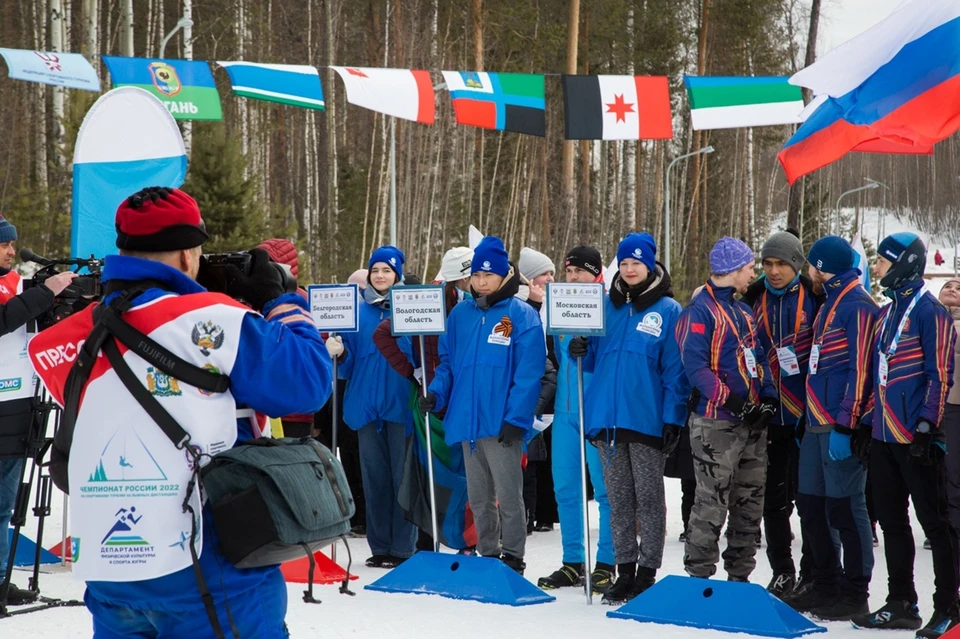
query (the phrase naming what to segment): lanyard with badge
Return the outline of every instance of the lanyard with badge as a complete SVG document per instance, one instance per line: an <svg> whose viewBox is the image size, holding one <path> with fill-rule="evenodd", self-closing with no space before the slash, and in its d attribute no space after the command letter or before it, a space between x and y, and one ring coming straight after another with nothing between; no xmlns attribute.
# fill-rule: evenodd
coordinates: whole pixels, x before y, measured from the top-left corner
<svg viewBox="0 0 960 639"><path fill-rule="evenodd" d="M826 334L829 329L836 311L845 295L860 284L859 279L852 279L839 295L835 303L827 314L825 321L822 325L822 329L819 342L815 340L811 348L809 364L809 374L813 375L817 373L821 346L824 340ZM816 339L816 330L814 335Z"/></svg>
<svg viewBox="0 0 960 639"><path fill-rule="evenodd" d="M749 377L754 379L758 378L758 370L757 361L753 346L747 346L741 338L736 322L729 316L714 294L713 287L707 282L706 289L711 297L713 299L724 318L725 322L733 332L743 356ZM748 323L748 333L749 331L749 319L745 317ZM735 307L734 312L740 312Z"/></svg>
<svg viewBox="0 0 960 639"><path fill-rule="evenodd" d="M792 376L801 373L797 354L794 345L783 346L783 336L779 340L780 344L777 344L772 331L768 315L767 304L767 298L770 293L765 291L762 297L762 310L761 314L767 334L771 336L771 341L776 348L778 361L782 374L786 376ZM800 330L805 298L805 288L800 284L798 296L797 310L793 334L795 339Z"/></svg>
<svg viewBox="0 0 960 639"><path fill-rule="evenodd" d="M925 293L925 283L911 301L901 319L897 329L892 338L886 352L878 348L879 367L878 371L879 385L885 387L887 384L889 363L893 358L896 352L900 338L909 320L909 316L919 300ZM881 339L884 334L892 312L885 316L880 332Z"/></svg>

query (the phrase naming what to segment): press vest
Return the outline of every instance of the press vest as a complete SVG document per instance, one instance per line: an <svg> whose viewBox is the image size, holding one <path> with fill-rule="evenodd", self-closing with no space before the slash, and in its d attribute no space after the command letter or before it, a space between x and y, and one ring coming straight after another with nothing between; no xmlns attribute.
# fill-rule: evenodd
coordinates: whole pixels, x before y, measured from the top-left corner
<svg viewBox="0 0 960 639"><path fill-rule="evenodd" d="M192 564L189 548L192 527L189 515L181 507L192 472L191 457L174 445L127 390L101 352L82 395L68 463L73 565L74 574L79 580L120 582L149 580L179 571ZM223 295L202 293L182 296L165 295L126 312L123 319L183 359L199 367L229 375L235 364L243 319L248 310ZM203 391L165 374L118 343L125 361L142 383L191 436L191 447L210 456L233 447L237 437L236 403L230 392L216 394ZM30 362L56 401L62 404L63 387L78 350L93 327L92 306L34 337L29 346ZM193 510L202 518L199 489L192 494ZM202 522L198 521L196 547L202 548Z"/></svg>
<svg viewBox="0 0 960 639"><path fill-rule="evenodd" d="M0 337L0 402L8 401L32 397L34 393L34 373L28 357L27 346L30 335L25 325ZM11 299L22 292L23 282L18 272L11 271L0 278L0 305L8 303Z"/></svg>

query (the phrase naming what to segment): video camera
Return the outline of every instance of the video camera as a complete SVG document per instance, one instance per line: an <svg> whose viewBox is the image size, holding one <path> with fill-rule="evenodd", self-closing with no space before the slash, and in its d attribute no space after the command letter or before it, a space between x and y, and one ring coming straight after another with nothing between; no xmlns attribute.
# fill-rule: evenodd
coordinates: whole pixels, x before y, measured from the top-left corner
<svg viewBox="0 0 960 639"><path fill-rule="evenodd" d="M243 275L249 275L252 267L252 255L246 251L237 251L223 253L207 254L201 255L201 267L198 282L210 291L221 292L238 299L230 289L230 282L226 272L228 266L236 267ZM281 275L285 291L294 293L297 289L297 281L293 276L289 266L270 261L277 268Z"/></svg>
<svg viewBox="0 0 960 639"><path fill-rule="evenodd" d="M88 299L92 301L98 299L102 293L100 274L104 261L91 255L89 258L50 259L38 255L28 248L20 250L21 261L42 265L32 278L24 280L24 290L42 284L50 277L59 273L58 266L75 267L74 272L78 273L85 267L89 273L80 275L56 297L52 308L36 319L38 330L46 329L69 316L84 306L83 301Z"/></svg>

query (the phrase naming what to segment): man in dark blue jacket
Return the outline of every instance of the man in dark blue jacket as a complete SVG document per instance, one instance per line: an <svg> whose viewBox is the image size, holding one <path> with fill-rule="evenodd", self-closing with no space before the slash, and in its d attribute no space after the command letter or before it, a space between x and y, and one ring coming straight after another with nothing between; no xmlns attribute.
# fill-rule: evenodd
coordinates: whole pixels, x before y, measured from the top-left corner
<svg viewBox="0 0 960 639"><path fill-rule="evenodd" d="M774 573L767 590L781 598L791 593L797 584L795 565L792 556L792 538L790 522L796 494L798 449L795 429L803 427L806 394L805 387L807 369L812 340L812 325L819 303L811 281L800 274L805 258L799 238L791 232L777 232L770 236L760 250L764 276L752 285L742 300L753 307L759 341L766 354L779 401L778 410L769 427L767 437L767 475L763 517L767 543L767 557ZM801 575L806 567L801 560ZM804 575L808 581L812 575Z"/></svg>
<svg viewBox="0 0 960 639"><path fill-rule="evenodd" d="M810 548L814 563L814 586L808 593L786 600L794 608L827 620L848 620L855 615L868 612L867 599L873 564L872 531L865 501L866 467L855 453L864 437L856 429L867 403L872 358L870 345L878 307L860 283L860 273L854 266L854 252L847 241L837 236L827 236L814 243L808 256L810 277L825 290L826 298L815 320L806 387L806 431L801 443L797 505L800 514L802 533ZM842 549L843 569L839 571L839 557L830 528L838 530Z"/></svg>
<svg viewBox="0 0 960 639"><path fill-rule="evenodd" d="M719 555L719 536L728 513L727 548L723 553L724 567L730 581L747 581L755 566L756 540L762 515L766 472L766 428L775 414L779 403L762 346L757 340L751 309L733 296L745 291L754 276L755 259L751 250L740 240L724 236L710 252L711 277L689 307L682 312L676 330L684 369L697 397L695 413L690 419L690 439L697 481L696 494L687 536L684 561L686 572L694 577L710 577L715 573Z"/></svg>
<svg viewBox="0 0 960 639"><path fill-rule="evenodd" d="M439 342L440 363L426 398L419 398L420 410L432 412L447 409L444 419L445 439L449 445L461 444L464 450L468 495L478 533L477 551L481 555L501 558L509 567L523 574L526 530L521 461L524 441L533 435L533 423L546 362L546 348L539 316L529 305L515 297L519 287L519 278L499 237L486 237L476 246L471 267L471 289L473 297L458 304L450 313L446 332Z"/></svg>
<svg viewBox="0 0 960 639"><path fill-rule="evenodd" d="M938 637L959 624L957 536L949 522L945 494L943 410L946 398L953 380L955 337L952 317L933 295L925 290L923 277L926 261L926 247L914 233L902 232L887 237L879 245L876 269L885 295L893 300L880 311L874 335L873 411L865 414L863 422L872 426L873 441L870 450L870 469L876 513L883 532L888 576L888 601L879 611L853 618L855 626L883 629L919 629L918 637ZM935 581L934 612L929 623L922 630L913 575L915 548L909 513L910 500L932 548Z"/></svg>

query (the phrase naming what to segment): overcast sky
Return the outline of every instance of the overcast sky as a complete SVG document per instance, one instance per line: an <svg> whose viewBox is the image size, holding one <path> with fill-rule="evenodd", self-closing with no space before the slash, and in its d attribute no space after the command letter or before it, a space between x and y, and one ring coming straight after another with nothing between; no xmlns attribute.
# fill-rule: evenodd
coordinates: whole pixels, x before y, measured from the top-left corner
<svg viewBox="0 0 960 639"><path fill-rule="evenodd" d="M903 0L823 0L821 14L820 33L818 45L818 57L826 53L830 50L861 33L888 16Z"/></svg>

